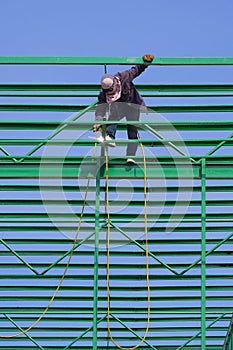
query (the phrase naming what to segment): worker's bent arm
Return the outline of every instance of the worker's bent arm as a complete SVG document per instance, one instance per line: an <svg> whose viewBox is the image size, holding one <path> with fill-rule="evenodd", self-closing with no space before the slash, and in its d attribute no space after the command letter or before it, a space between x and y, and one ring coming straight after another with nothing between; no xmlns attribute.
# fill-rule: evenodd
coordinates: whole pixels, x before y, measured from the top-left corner
<svg viewBox="0 0 233 350"><path fill-rule="evenodd" d="M131 81L141 74L148 66L149 65L144 64L141 64L134 66L130 69L117 74L121 75L120 76L122 80L126 80Z"/></svg>

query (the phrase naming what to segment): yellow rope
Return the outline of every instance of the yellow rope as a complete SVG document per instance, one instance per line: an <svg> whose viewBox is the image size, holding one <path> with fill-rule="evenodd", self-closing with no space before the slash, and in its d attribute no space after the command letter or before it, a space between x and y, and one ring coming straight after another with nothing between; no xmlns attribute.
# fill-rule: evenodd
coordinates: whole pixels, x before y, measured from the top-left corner
<svg viewBox="0 0 233 350"><path fill-rule="evenodd" d="M128 348L122 347L115 341L111 333L110 316L110 307L111 303L110 298L110 218L108 188L108 149L106 146L106 199L107 215L108 223L107 252L107 297L108 305L107 314L108 332L111 339L115 346L122 350L134 350L138 348L145 340L148 334L150 325L150 291L149 268L148 241L147 214L147 207L146 209L147 202L146 193L147 195L146 186L146 181L147 177L146 172L146 159L145 155L144 148L140 141L140 145L142 149L144 165L144 218L146 241L146 275L148 295L148 309L147 326L144 335L142 339L138 344L133 347ZM20 332L13 335L5 336L0 335L0 338L14 338L27 333L33 328L41 321L48 311L53 302L56 297L59 290L63 282L69 267L77 242L78 236L80 229L82 221L88 193L90 178L88 178L84 200L81 213L78 227L75 236L73 244L69 258L66 266L60 281L56 289L47 306L43 312L37 320L30 326L26 329ZM96 151L96 143L95 145L94 152Z"/></svg>
<svg viewBox="0 0 233 350"><path fill-rule="evenodd" d="M115 341L111 332L111 327L110 318L111 308L110 285L110 219L109 200L108 189L109 185L109 181L108 170L109 170L108 163L108 149L106 146L106 196L107 218L107 274L106 278L107 288L107 319L108 333L113 344L117 347L122 350L134 350L138 348L145 340L148 334L150 326L150 290L149 267L149 257L148 238L147 215L147 196L146 183L147 179L146 168L146 160L144 148L141 142L140 143L143 155L144 171L144 220L146 241L145 246L146 244L146 276L148 296L148 311L147 324L146 329L144 335L141 340L138 344L132 347L122 347Z"/></svg>
<svg viewBox="0 0 233 350"><path fill-rule="evenodd" d="M88 178L83 204L81 213L77 230L75 236L73 244L69 258L63 274L57 287L46 308L45 308L43 312L35 322L26 329L20 332L13 335L6 336L0 335L0 338L13 338L18 337L28 332L38 324L43 318L49 309L53 302L63 282L69 267L77 242L78 236L80 229L83 217L85 207L87 198L89 185L90 181L90 178ZM96 151L96 146L97 144L95 143L93 154L94 155ZM97 138L97 133L96 136Z"/></svg>

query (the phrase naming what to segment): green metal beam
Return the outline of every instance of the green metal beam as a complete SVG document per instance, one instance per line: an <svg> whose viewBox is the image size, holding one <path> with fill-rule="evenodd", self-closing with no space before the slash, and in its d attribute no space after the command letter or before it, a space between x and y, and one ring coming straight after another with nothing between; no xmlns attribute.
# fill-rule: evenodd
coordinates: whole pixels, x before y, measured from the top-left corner
<svg viewBox="0 0 233 350"><path fill-rule="evenodd" d="M163 93L183 93L187 92L189 93L193 92L198 93L213 93L213 94L222 92L229 93L233 92L233 84L135 84L136 87L141 93L148 92L154 93L155 92L162 94ZM11 91L24 92L31 91L29 92L38 91L48 91L49 94L53 91L70 92L68 91L87 92L99 92L100 88L100 84L36 84L0 84L0 91Z"/></svg>
<svg viewBox="0 0 233 350"><path fill-rule="evenodd" d="M228 329L225 340L224 341L223 349L221 350L232 350L233 344L232 339L233 341L232 337L233 329L233 314L232 317L230 321Z"/></svg>
<svg viewBox="0 0 233 350"><path fill-rule="evenodd" d="M85 121L65 122L48 120L44 121L21 120L0 120L0 129L3 130L26 130L30 129L37 130L45 130L58 129L56 128L66 125L68 130L73 129L86 130L90 129L93 125L93 121ZM146 122L147 125L154 128L153 131L158 130L171 130L172 125L175 129L180 130L233 130L233 121L229 120L202 120L200 121L192 120L190 121L174 121L170 122L154 121ZM121 130L125 130L126 126L131 122L125 122L119 121L115 122L111 121L100 121L100 125L113 124L117 124L120 131ZM143 127L146 123L143 121L135 121L134 124L135 125ZM9 153L4 153L9 156Z"/></svg>
<svg viewBox="0 0 233 350"><path fill-rule="evenodd" d="M35 147L24 156L20 158L19 162L23 161L25 158L29 157L42 147L45 143L50 142L51 142L52 139L54 142L53 138L58 135L67 127L67 123L62 123L64 124L60 126L50 135L44 140L39 142ZM96 102L94 102L82 110L76 115L72 117L71 121L75 121L91 109L96 105Z"/></svg>
<svg viewBox="0 0 233 350"><path fill-rule="evenodd" d="M222 139L218 138L207 138L193 139L165 139L161 140L151 139L142 140L141 143L146 146L153 147L167 147L178 148L175 146L194 146L198 147L203 146L212 146L216 145L219 149L222 145L231 147L233 144L233 139L231 135L230 137ZM91 139L52 139L52 138L48 140L44 139L12 139L0 139L0 143L4 145L11 145L24 146L37 145L34 150L32 154L41 147L46 144L50 146L66 146L70 145L75 146L93 146L96 142L95 138ZM139 140L124 140L120 139L115 141L116 145L124 146L130 143L139 143ZM186 155L183 151L183 158L187 160L191 158ZM24 159L30 156L30 154L28 154L22 158ZM210 154L206 155L210 157Z"/></svg>
<svg viewBox="0 0 233 350"><path fill-rule="evenodd" d="M100 318L95 320L96 322L95 324L93 319L93 325L92 325L89 327L84 331L69 344L62 350L67 350L72 346L73 349L73 345L85 335L93 329L93 333L94 331L94 327L98 327L96 326L103 321L106 317L106 315ZM98 347L94 348L97 349L97 348Z"/></svg>
<svg viewBox="0 0 233 350"><path fill-rule="evenodd" d="M2 239L0 239L0 242L14 255L28 268L35 274L38 275L39 273L24 259L20 255Z"/></svg>
<svg viewBox="0 0 233 350"><path fill-rule="evenodd" d="M99 160L99 164L97 164L97 169L99 169L99 171L97 171L96 178L96 191L95 202L96 200L95 209L95 235L94 256L94 287L93 308L93 350L97 349L98 339L98 325L97 321L98 317L98 292L99 288L98 284L99 270L99 232L101 227L100 226L100 158Z"/></svg>
<svg viewBox="0 0 233 350"><path fill-rule="evenodd" d="M47 111L54 112L80 112L89 107L87 105L57 104L0 104L0 111L10 111L45 112L49 112ZM159 113L202 113L213 112L215 113L220 112L224 113L233 112L233 104L224 104L222 105L190 105L186 106L182 105L160 106L148 106L148 110ZM94 105L96 102L94 100Z"/></svg>
<svg viewBox="0 0 233 350"><path fill-rule="evenodd" d="M202 231L201 257L201 315L202 313L201 322L201 350L205 350L206 344L206 303L207 299L206 294L206 159L202 157L201 170L201 185L202 189L201 194L201 211L202 227L201 231Z"/></svg>
<svg viewBox="0 0 233 350"><path fill-rule="evenodd" d="M14 64L41 65L45 64L48 65L52 64L53 65L122 65L143 64L143 61L141 57L92 57L88 56L78 57L63 57L47 56L49 57L41 56L23 56L19 57L5 56L0 56L0 64ZM233 57L191 57L163 58L155 57L153 61L150 65L213 65L233 65Z"/></svg>
<svg viewBox="0 0 233 350"><path fill-rule="evenodd" d="M33 338L27 333L23 334L32 342L33 342L36 346L37 347L42 350L45 350L44 347L43 347ZM9 320L20 332L23 332L23 330L9 315L5 314L4 313L5 318Z"/></svg>
<svg viewBox="0 0 233 350"><path fill-rule="evenodd" d="M111 317L121 324L122 326L128 330L133 334L139 339L142 341L143 339L140 335L128 326L120 319L115 315L111 313ZM159 349L156 347L155 347L146 340L145 339L143 343L148 345L150 349L157 350Z"/></svg>
<svg viewBox="0 0 233 350"><path fill-rule="evenodd" d="M184 348L186 349L188 344L195 339L201 335L202 335L202 330L201 328L201 331L200 331L197 333L186 342L175 350L180 350ZM209 329L217 322L221 319L225 317L226 313L224 313L218 317L206 327L205 325L205 330ZM200 345L205 347L203 348L206 350L206 344L205 342L203 346L203 343Z"/></svg>
<svg viewBox="0 0 233 350"><path fill-rule="evenodd" d="M39 164L29 163L31 162L11 164L1 162L2 166L0 169L0 178L22 178L28 179L31 178L60 178L60 177L73 179L80 178L85 178L89 175L95 176L96 163L94 162L84 169L84 168L78 164L63 164L62 175L61 173L60 164L47 163L47 167L43 170L43 174L41 173ZM147 174L148 178L167 178L172 179L182 178L187 179L189 178L200 179L200 167L192 166L192 170L185 168L185 164L168 164L157 166L155 162L149 164L147 164ZM140 167L134 166L129 170L125 164L117 165L110 163L109 174L110 178L135 178L139 179L143 178L143 169ZM209 164L207 162L206 177L210 179L232 179L233 177L232 167L230 163L226 164L223 166ZM15 199L15 203L19 203L19 201Z"/></svg>

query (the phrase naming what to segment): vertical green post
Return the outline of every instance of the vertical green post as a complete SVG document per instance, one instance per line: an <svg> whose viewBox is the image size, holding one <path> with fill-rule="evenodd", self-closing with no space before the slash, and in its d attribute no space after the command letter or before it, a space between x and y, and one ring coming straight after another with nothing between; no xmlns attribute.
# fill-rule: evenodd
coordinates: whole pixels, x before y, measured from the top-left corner
<svg viewBox="0 0 233 350"><path fill-rule="evenodd" d="M201 212L201 217L202 235L201 268L201 350L205 350L206 348L206 158L204 157L202 158L201 167Z"/></svg>
<svg viewBox="0 0 233 350"><path fill-rule="evenodd" d="M100 217L100 164L100 160L98 157L97 161L96 166L97 173L96 171L96 196L95 217L95 237L94 258L94 291L93 312L93 350L97 350L97 331L98 323L97 325L98 317L98 267L99 247L99 243Z"/></svg>

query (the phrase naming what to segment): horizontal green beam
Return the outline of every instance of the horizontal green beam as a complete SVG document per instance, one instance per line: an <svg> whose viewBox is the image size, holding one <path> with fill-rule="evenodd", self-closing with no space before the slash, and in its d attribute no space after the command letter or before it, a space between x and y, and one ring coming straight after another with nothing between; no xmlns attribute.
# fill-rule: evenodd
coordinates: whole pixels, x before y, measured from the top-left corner
<svg viewBox="0 0 233 350"><path fill-rule="evenodd" d="M33 65L37 64L56 65L123 65L142 64L143 62L142 57L93 57L89 56L69 57L63 56L59 57L51 56L44 57L46 56L0 56L0 64L28 64ZM184 57L166 58L155 57L151 65L233 65L233 57Z"/></svg>
<svg viewBox="0 0 233 350"><path fill-rule="evenodd" d="M50 336L36 335L33 335L34 339L39 340L49 340L54 341L58 340L58 336L60 340L73 340L74 336L74 335L67 336L63 335L62 337L57 335ZM167 337L166 338L167 341L171 341L186 340L190 338L190 335L186 335L177 336L179 335L175 335ZM132 342L133 340L135 344L135 337L131 336L130 338L129 334L123 334L119 336L119 334L115 336L119 340ZM148 339L148 343L150 343L153 341L164 341L165 339L164 335L160 336L155 334L155 335L150 336ZM213 340L214 341L222 341L224 340L224 336L218 335L212 335L208 338ZM91 340L92 342L92 337L90 336L84 336L86 337L82 338L82 342L88 344ZM101 335L103 336L98 336L98 338L99 342L103 341L107 342L108 336L106 335ZM16 342L23 341L20 338L15 340ZM118 331L122 329L123 328L119 328ZM73 349L73 346L70 348ZM155 349L159 349L161 348L157 348ZM17 350L18 348L14 349ZM46 349L47 350L47 346ZM98 349L99 350L99 346Z"/></svg>
<svg viewBox="0 0 233 350"><path fill-rule="evenodd" d="M151 307L151 313L165 313L169 311L170 313L185 312L191 313L195 312L199 312L200 307L192 306L188 306L180 304L176 307L171 306L161 306L157 304L155 307ZM65 308L63 302L61 306L53 306L52 311L54 313L65 314L69 313L70 314L78 314L76 313L84 314L89 313L87 314L93 313L93 308L88 306L79 306L77 307L65 305ZM34 306L26 306L18 308L14 307L5 306L0 308L3 313L14 314L21 314L25 312L28 313L40 314L44 309L43 305L42 307ZM135 307L131 307L129 306L124 308L115 306L117 307L112 306L112 312L119 314L123 314L127 315L134 314L134 315L139 314L147 314L147 307L141 307L139 308ZM207 312L212 313L228 313L232 312L232 306L223 306L207 307ZM107 309L99 306L99 314L106 314ZM50 313L48 310L48 314Z"/></svg>
<svg viewBox="0 0 233 350"><path fill-rule="evenodd" d="M55 237L53 239L49 238L43 238L39 237L37 238L6 238L3 240L9 244L15 244L19 245L24 244L30 244L35 245L34 247L38 244L47 244L65 245L69 242L73 240L67 242L67 238L60 239ZM155 235L155 239L150 239L150 244L171 245L177 245L175 244L184 245L191 245L200 244L201 240L198 238L183 238L167 240L165 239L157 239ZM185 228L183 229L179 227L172 231L173 233L178 232L195 232L199 233L201 228ZM216 232L224 232L226 231L226 226L219 228L213 228L207 229L207 233ZM207 244L212 244L217 245L220 239L207 239ZM57 229L50 231L51 226L41 227L41 230L37 230L34 232L43 231L48 231L51 233ZM159 228L157 227L149 232L166 232L167 228ZM27 231L27 226L23 226L22 228L22 232L33 231L33 226L30 226ZM11 233L14 229L14 233L20 231L18 227L11 226ZM114 243L120 242L125 241L121 239L116 240L114 238ZM1 231L7 232L8 230L4 231L4 227L9 228L6 226L1 226ZM65 227L59 226L63 233L65 231ZM93 238L92 240L88 239L88 244L93 244ZM136 242L143 244L144 240L140 239ZM76 226L69 226L70 230L74 230ZM225 244L232 244L232 242L230 241L225 242ZM141 230L137 229L138 230L134 232L138 232ZM232 230L232 227L227 228ZM69 231L67 228L67 232ZM129 232L129 230L126 231Z"/></svg>
<svg viewBox="0 0 233 350"><path fill-rule="evenodd" d="M141 143L146 146L153 147L163 147L165 146L170 147L169 143L173 143L173 145L181 146L185 145L186 146L194 146L198 147L205 146L218 146L221 142L225 142L224 146L233 146L233 138L198 138L196 139L168 139L160 141L155 139L133 140L120 140L122 139L115 140L116 145L124 146L130 143ZM49 140L47 144L51 147L52 146L60 145L65 146L94 146L97 140L93 139L55 139ZM0 139L0 145L19 145L23 146L36 145L42 143L46 144L47 140L45 139L36 139L38 138L30 139L17 139L10 138L6 139Z"/></svg>
<svg viewBox="0 0 233 350"><path fill-rule="evenodd" d="M193 301L193 302L202 300L200 296L189 296L185 295L185 296L181 295L181 296L176 295L168 296L155 296L151 295L151 301L168 302L172 300L185 302L186 301ZM46 301L50 298L50 294L46 295L40 296L18 296L14 295L10 296L1 296L1 302L11 301L9 302L18 301ZM114 302L121 301L121 306L132 301L137 303L141 302L145 302L149 299L146 295L144 296L138 295L134 296L131 292L131 294L123 297L121 295L117 296L111 296L111 301ZM82 295L76 296L72 295L63 296L65 295L60 295L55 298L57 303L61 301L63 302L72 301L90 302L93 300L93 296L88 296ZM232 302L232 293L222 296L206 296L206 301L222 301L220 302L231 300ZM106 301L106 296L99 296L98 299L101 303Z"/></svg>
<svg viewBox="0 0 233 350"><path fill-rule="evenodd" d="M60 121L42 121L20 120L22 121L14 120L0 120L0 129L3 130L26 130L30 129L39 130L52 130L65 124L69 130L72 129L87 130L91 128L94 122L89 121L68 122L64 123ZM153 126L157 130L171 130L172 126L179 130L219 130L233 130L233 121L225 120L208 120L196 121L178 121L166 122L154 121L147 122L147 125ZM102 121L101 124L113 124L117 123L119 130L125 129L127 124L131 122L112 122L110 121L106 122ZM135 121L133 124L143 128L145 121Z"/></svg>
<svg viewBox="0 0 233 350"><path fill-rule="evenodd" d="M79 341L77 346L72 346L71 349L74 350L90 350L90 345L87 344L90 343L91 339L86 337L84 338L88 341L81 344L83 345L80 345ZM18 347L19 342L17 339L17 347L11 347L11 345L6 347L0 347L0 349L7 350L17 350L15 349L31 350L31 349L35 350L35 346L34 348L26 346L20 346ZM222 338L219 337L219 339L216 338L212 340L218 341L219 345L218 346L214 345L207 346L205 349L208 350L218 350L222 349L219 346L221 346L222 342ZM162 349L171 350L176 350L177 346L175 347L171 345L167 346L169 347L162 347L160 346L155 349L164 350ZM54 346L53 348L50 344L50 347L46 346L46 350L61 350L59 349L64 350L64 344L63 347L59 347ZM198 346L193 346L191 347L185 347L185 350L199 350ZM184 338L176 339L178 338L173 338L173 344L179 340L182 341L188 339L183 337ZM103 337L100 338L100 342L105 343L108 341L107 336L105 338ZM150 342L148 339L148 344L152 341L155 342L161 341L163 339L157 339L151 338ZM131 337L128 341L132 343L132 347L134 343L135 345L135 337ZM104 346L98 346L98 350L106 350L106 345ZM151 347L149 345L142 348L146 350L151 350ZM117 347L108 346L107 350L111 350L111 349L115 350L116 348ZM123 339L119 338L117 338L118 340L127 341L127 338ZM63 340L71 340L71 338L66 338ZM44 340L41 338L36 338L39 340ZM50 340L54 342L56 339L52 339ZM169 344L169 342L166 343Z"/></svg>
<svg viewBox="0 0 233 350"><path fill-rule="evenodd" d="M43 159L52 164L62 160L64 164L79 164L85 160L83 164L87 165L99 159L99 156L80 155L70 156L65 157L65 160L63 155L56 154L54 155L44 155ZM178 154L172 157L163 155L165 156L156 155L156 160L162 164L169 165L173 165L177 163L190 165L189 157L185 157ZM233 155L219 155L213 154L211 155L204 156L206 159L207 165L211 165L216 164L224 166L226 164L233 162ZM109 156L109 162L118 165L125 165L125 160L129 157L123 154L121 156L117 156L113 155ZM41 163L42 158L39 156L30 155L30 156L25 157L27 164L36 163L37 165ZM0 159L1 163L12 164L12 156L4 156L0 155ZM146 157L146 164L151 165L155 160L155 156L150 155ZM133 157L141 164L143 164L143 158L139 156ZM200 156L195 155L191 157L196 161L200 160ZM195 166L201 166L196 162ZM18 161L22 156L18 157ZM218 184L221 185L221 183Z"/></svg>
<svg viewBox="0 0 233 350"><path fill-rule="evenodd" d="M184 92L233 92L233 84L134 84L140 92L157 92L159 93ZM98 92L100 89L100 84L37 84L0 84L0 91L56 91L60 91L65 92L69 91L88 92Z"/></svg>
<svg viewBox="0 0 233 350"><path fill-rule="evenodd" d="M187 328L191 327L195 327L195 325L191 326L186 323L190 318L190 314L180 314L182 313L174 314L165 313L161 315L153 314L151 315L151 319L152 325L155 321L157 329L165 330L163 323L168 321L172 323L178 321L183 322L182 327ZM64 324L64 327L67 327L66 323L71 322L76 325L75 328L79 329L81 322L87 322L92 321L93 317L92 313L83 315L77 314L77 317L73 314L62 315L62 320ZM37 327L43 327L47 323L52 321L56 323L57 327L59 327L60 320L60 316L56 313L54 315L51 311L42 321ZM140 322L144 322L145 320L144 316L136 315L130 314L132 315L122 315L121 318L126 322L133 322L137 321ZM19 322L27 320L28 322L34 320L34 316L29 313L22 312L22 315L14 314L14 320ZM224 320L219 320L218 327L226 329L226 325L221 325L221 322L228 322L232 319L230 313L229 316L225 315ZM196 322L200 321L201 317L202 316L194 313L192 316L192 321ZM208 312L206 317L208 321L215 320L217 316L213 315L209 315ZM178 325L171 324L171 328L177 329Z"/></svg>
<svg viewBox="0 0 233 350"><path fill-rule="evenodd" d="M0 97L21 98L21 97L26 98L24 97L31 98L75 98L79 97L83 98L98 97L99 91L95 91L97 92L88 92L66 93L46 93L48 94L43 93L37 94L39 93L0 93ZM206 98L215 97L231 97L233 96L233 92L214 92L210 93L206 92L205 93L201 92L181 93L177 93L155 92L141 92L142 97L155 98L159 97L160 98L173 98L182 97L184 98L189 97L193 98L198 97L202 98L202 97Z"/></svg>
<svg viewBox="0 0 233 350"><path fill-rule="evenodd" d="M39 165L31 163L20 163L10 164L1 162L2 166L0 169L0 178L26 178L24 179L33 178L62 178L79 178L95 177L96 169L96 163L92 162L87 165L71 164L63 164L62 174L59 163L52 163L46 162L46 167L41 170ZM182 163L178 164L163 165L157 166L156 162L147 164L147 178L168 178L172 179L183 178L193 178L200 179L200 170L199 166L190 167L186 167ZM143 164L140 166L133 166L129 168L124 162L122 165L116 165L113 163L109 165L109 178L134 178L140 179L144 177ZM233 179L233 173L231 163L221 165L207 165L206 173L206 177L212 179ZM103 173L103 178L106 176Z"/></svg>
<svg viewBox="0 0 233 350"><path fill-rule="evenodd" d="M7 165L0 167L0 178L26 178L24 179L33 178L61 178L61 170L59 164L50 166L48 165L41 171L40 167L32 164L19 163L17 164ZM151 167L147 169L147 174L148 178L179 178L189 178L192 176L199 179L199 169L196 167L194 174L182 167L172 167L164 168L162 173L160 168ZM95 176L96 168L95 164L89 166L79 167L78 164L70 167L64 166L62 170L62 178L87 178L87 176ZM143 178L143 170L139 168L133 167L129 170L126 166L115 166L109 168L109 176L113 178ZM229 167L223 168L211 168L208 172L207 168L207 177L215 176L225 178L233 177L231 165L229 163Z"/></svg>
<svg viewBox="0 0 233 350"><path fill-rule="evenodd" d="M15 271L15 274L11 274L3 273L0 276L0 280L19 280L23 279L28 280L46 280L44 281L53 280L60 280L61 276L57 271L52 275L35 275L23 272L20 275L18 271ZM157 276L151 273L150 279L154 281L175 281L179 280L192 281L200 281L200 272L195 275L170 275ZM212 281L218 280L224 281L233 279L231 272L223 266L222 270L218 274L216 271L212 271L208 270L207 276L207 280ZM68 280L88 281L93 279L92 276L84 275L76 275L73 270L66 278ZM145 274L140 270L141 274L138 274L138 276L127 274L124 279L126 280L133 281L145 280ZM120 254L111 254L115 257L116 256L122 260L125 256L134 257L139 257L139 253L135 254ZM227 257L231 256L231 251L227 251L226 254L213 252L211 255L216 256L218 255ZM111 280L118 281L122 281L122 275L118 274L119 275L111 276ZM99 280L106 280L106 275L100 272ZM175 252L176 255L185 256L187 259L188 254L178 254ZM25 256L34 256L28 253L27 255L25 251ZM7 254L1 254L4 256L11 256L13 255ZM43 257L43 254L37 254L37 256ZM79 253L80 257L86 254ZM158 265L161 270L163 265ZM197 253L196 256L200 256L200 253ZM50 256L48 251L46 256ZM162 256L160 251L158 256ZM165 255L165 253L163 256L169 256L169 254ZM57 251L56 257L59 253ZM101 254L102 257L106 255ZM170 265L174 267L177 265ZM158 254L156 251L155 254ZM137 265L134 266L137 268Z"/></svg>
<svg viewBox="0 0 233 350"><path fill-rule="evenodd" d="M42 259L50 257L58 257L66 252L65 250L57 249L50 253L51 247L44 251L38 250L33 251L18 249L17 252L25 257L37 257ZM189 256L193 260L199 258L201 252L197 251L176 250L172 252L179 258L185 257L187 260ZM210 280L221 279L223 280L228 279L232 279L233 277L228 268L224 266L223 267L226 271L223 277L219 272L214 270L215 274L206 276ZM12 280L17 279L25 278L26 279L31 279L36 277L27 274L23 272L19 275L18 271L15 272L18 274L4 274L0 275L0 279L4 279L3 280L11 278ZM230 248L224 247L224 249L215 251L211 253L211 256L220 259L224 257L230 259L232 252ZM114 258L125 259L125 257L136 258L143 256L144 252L140 253L135 251L134 252L126 253L113 252L112 255ZM155 251L151 250L151 254L160 258L160 261L163 257L167 257L171 256L171 251L164 251L159 249ZM91 276L76 276L72 273L71 277L67 275L66 279L83 280L92 280ZM135 281L139 279L145 280L142 270L142 274L138 277L138 276L128 274L123 278L130 280ZM172 279L173 281L173 276L156 276L152 275L149 277L153 280L167 280ZM74 255L77 255L81 257L88 257L93 255L88 251L80 251ZM1 254L3 258L8 257L12 257L12 253L4 250ZM54 280L58 279L62 276L58 275L47 276L46 278ZM196 276L190 276L184 278L194 280L199 280L200 278L199 274ZM115 275L110 278L117 281L123 277L119 275ZM107 278L102 274L101 273L99 279L103 280ZM37 275L38 280L44 276ZM100 254L101 257L105 257L107 254ZM182 274L180 280L185 277ZM176 275L177 280L179 275Z"/></svg>
<svg viewBox="0 0 233 350"><path fill-rule="evenodd" d="M44 213L18 213L13 211L10 213L0 213L0 222L8 223L12 224L27 224L31 223L33 224L38 223L38 225L52 223L48 215ZM139 219L137 214L118 214L112 214L111 222L116 223L120 223L131 222L132 220L136 223L142 223L144 219L140 218ZM207 219L207 223L214 222L225 222L233 222L232 213L218 213L216 214L208 214ZM161 214L159 218L155 220L160 223L166 223L169 219L171 223L180 222L180 218L181 214L173 214L171 219L170 214ZM189 214L182 215L182 223L201 223L201 215L197 213ZM52 214L54 219L58 223L71 223L71 218L73 218L73 214L65 214L55 213ZM93 223L92 214L84 214L84 221L90 224ZM148 223L155 222L154 218L154 214L148 215ZM101 220L105 220L105 214L101 213ZM224 226L220 226L222 231ZM194 233L193 229L190 230Z"/></svg>
<svg viewBox="0 0 233 350"><path fill-rule="evenodd" d="M38 291L38 294L41 290L46 291L54 290L54 285L40 286L36 286L32 285L30 286L24 283L16 286L11 286L6 284L5 286L0 286L0 291L23 291L27 292L32 291ZM190 292L193 291L201 291L200 286L166 286L168 287L162 286L151 286L151 290L155 292L164 291L169 291L171 290L175 292L178 291ZM138 286L137 287L129 286L122 287L117 286L112 286L110 290L117 292L143 292L147 291L147 286ZM74 292L78 290L83 292L88 291L93 291L93 286L63 286L59 289L62 291L72 291ZM206 289L208 291L233 291L233 285L231 286L221 284L217 286L207 286ZM99 286L99 291L105 291L107 287ZM139 300L141 300L141 297L135 296ZM229 297L233 296L231 292L228 296ZM119 294L119 299L124 297ZM9 298L15 299L15 297L13 296ZM226 295L221 297L224 299ZM132 301L134 298L132 294ZM190 296L189 298L194 298ZM197 299L201 297L196 297ZM25 296L25 301L27 298ZM187 296L183 298L188 298Z"/></svg>
<svg viewBox="0 0 233 350"><path fill-rule="evenodd" d="M111 269L116 270L120 269L127 270L144 269L147 267L143 264L128 264L117 264L111 265ZM233 268L233 262L222 262L221 261L214 263L207 263L206 265L208 269L215 269L224 268L225 270ZM71 269L93 269L93 264L88 263L84 264L71 263L69 267ZM22 268L22 265L18 263L13 263L9 261L7 265L4 263L0 263L0 269L7 269L9 268L16 269ZM188 264L168 263L174 269L184 269L190 265ZM48 267L48 264L44 263L33 263L33 268L42 268L44 269ZM52 267L58 269L62 269L66 267L66 264L60 263ZM150 265L150 270L156 270L161 268L161 266L156 264ZM106 264L99 264L99 269L106 269ZM192 269L200 270L200 265L197 264L192 267ZM216 283L215 286L207 285L207 288L219 288ZM169 286L169 289L180 288L175 286ZM182 288L192 288L192 286L180 287ZM156 288L167 288L160 285ZM223 287L222 283L220 287L224 288ZM5 287L3 285L0 289ZM49 280L47 283L49 284ZM111 287L114 288L116 287Z"/></svg>
<svg viewBox="0 0 233 350"><path fill-rule="evenodd" d="M41 188L39 185L21 184L16 183L14 184L0 184L0 191L11 191L24 192L24 191L28 192L32 191L33 192L37 192L41 190ZM155 193L164 193L164 191L173 193L174 192L200 192L200 186L195 186L190 190L190 186L182 186L178 187L169 185L165 190L163 186L159 187L150 186L150 192ZM226 183L219 183L215 186L211 185L206 187L206 192L233 192L233 185ZM108 191L112 193L125 192L129 193L129 188L125 186L118 185L117 188L114 186L109 186ZM61 186L55 184L51 183L43 186L43 191L56 192L61 190ZM62 191L67 192L77 192L77 184L72 184L68 185L62 184ZM133 193L143 193L144 191L143 186L134 186ZM87 192L95 192L95 187L90 185ZM223 213L219 213L211 214L210 212L209 216L216 215L217 217L220 215L224 215ZM101 185L100 190L105 192L105 187ZM197 213L192 215L198 216L201 215ZM117 213L112 213L113 216L117 215ZM34 214L28 213L29 216ZM22 212L22 216L26 215ZM46 215L42 213L41 216ZM17 214L16 210L14 214ZM135 215L133 214L127 214L130 215ZM0 216L1 217L2 212Z"/></svg>
<svg viewBox="0 0 233 350"><path fill-rule="evenodd" d="M73 345L71 349L74 350L90 350L90 345L83 345L78 344L77 346ZM46 346L46 350L64 350L64 345L48 345L50 346ZM176 350L178 346L166 345L160 345L158 350ZM19 345L17 343L17 350L35 350L35 346ZM3 345L3 348L0 344L0 349L5 350L16 350L15 346L10 345L6 346L7 345ZM207 345L205 350L220 350L219 345ZM186 345L185 350L200 350L200 346L198 345L193 345L191 346L187 346ZM98 350L106 350L106 345L98 345ZM116 350L116 349L115 345L109 345L107 350ZM150 347L145 345L144 347L143 345L143 350L151 350L151 348Z"/></svg>
<svg viewBox="0 0 233 350"><path fill-rule="evenodd" d="M54 112L79 112L83 110L89 106L85 105L57 104L47 104L49 105L43 104L0 104L0 111L16 111L39 112L43 112L47 111ZM161 113L192 113L215 112L233 112L233 105L229 104L227 105L193 105L185 106L181 105L177 106L172 105L170 106L148 106L148 109L154 112Z"/></svg>
<svg viewBox="0 0 233 350"><path fill-rule="evenodd" d="M51 316L55 317L59 317L62 315L65 319L68 315L71 317L80 317L80 314L82 314L81 318L86 316L90 318L93 313L93 309L89 308L84 312L78 308L73 312L72 307L67 313L64 309L59 312L55 309L50 309L47 314L48 320ZM167 309L162 311L153 309L152 312L152 316L154 320L157 320L157 316L160 318L162 315L163 321L165 316L169 317L185 317L190 318L190 310L180 310L177 307L176 311ZM15 312L10 312L15 317L25 315L33 317L33 315L40 315L40 311L38 311L38 307L33 313L33 307L22 310L16 309ZM122 316L120 317L128 317L132 316L132 317L137 319L137 317L145 319L142 315L144 310L139 309L136 315L133 309L128 314L121 310L119 312ZM216 318L219 313L219 311L208 310L206 314L207 314L207 318L211 320ZM192 314L195 320L196 318L200 319L200 309L192 310ZM227 322L229 319L232 315L232 311L229 311L224 314L228 315ZM102 308L98 314L105 314L106 313ZM43 321L47 320L44 317Z"/></svg>
<svg viewBox="0 0 233 350"><path fill-rule="evenodd" d="M44 201L41 199L12 199L2 198L2 203L5 207L5 205L22 205L24 206L43 205ZM176 205L183 206L187 206L187 200L178 200L150 200L148 203L148 207L161 206L172 206ZM124 200L117 200L111 202L111 206L118 206L120 205L124 207L128 206L129 207L136 207L145 205L143 200L131 200L130 202L126 199ZM210 200L206 201L206 206L219 207L228 206L233 207L233 199L217 200L219 201L214 200ZM63 206L68 204L66 199L60 200L54 199L46 200L46 205L59 205ZM81 206L83 202L83 199L77 200L68 200L70 206ZM189 206L200 206L202 201L198 200L193 200L189 202ZM95 203L95 199L91 199L93 200L88 200L88 205L92 207ZM100 201L100 205L105 206L105 200ZM75 228L76 223L72 224ZM231 226L226 228L231 229ZM183 228L184 230L189 228ZM194 230L191 227L190 230ZM66 228L69 229L70 227ZM198 228L195 229L198 230Z"/></svg>
<svg viewBox="0 0 233 350"><path fill-rule="evenodd" d="M36 333L43 332L47 333L52 332L61 332L61 331L65 333L69 332L82 331L84 327L77 324L74 328L68 325L67 328L63 327L62 324L60 325L50 326L48 327L38 326L32 331ZM177 332L181 333L186 331L188 332L193 331L197 331L201 328L198 327L184 325L179 327L177 326L169 326L170 330L170 332ZM149 330L153 333L159 332L163 333L167 333L168 332L167 328L164 328L164 326L165 325L161 326L156 325L155 327L151 326ZM209 331L216 332L223 332L226 330L225 326L221 326L223 327L214 327L213 329L209 329ZM116 325L113 330L113 334L115 332L119 332L119 331L126 334L127 330L121 327L117 328ZM13 329L5 327L0 327L0 332L11 332L14 330ZM98 330L98 331L102 332L106 332L106 327L100 326L99 325ZM137 329L135 330L142 332L145 328L141 326L138 326L133 328ZM213 337L209 334L209 338ZM49 334L48 336L48 340L50 338ZM164 336L168 339L167 335ZM177 321L179 321L178 318ZM63 319L62 322L63 324ZM77 322L78 323L78 319Z"/></svg>

